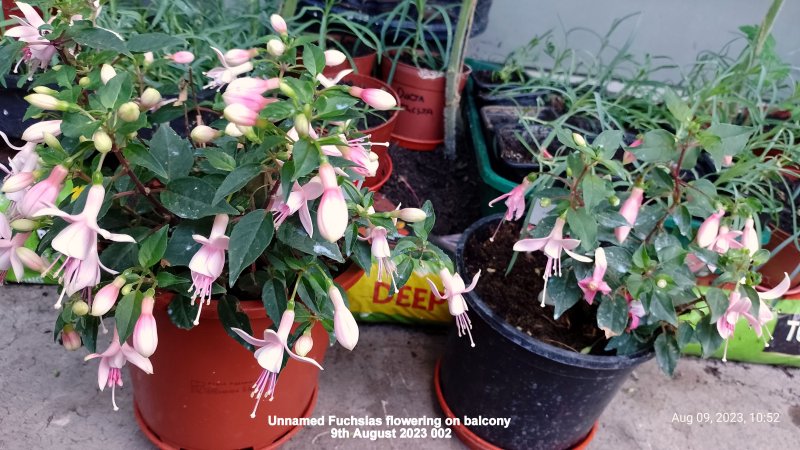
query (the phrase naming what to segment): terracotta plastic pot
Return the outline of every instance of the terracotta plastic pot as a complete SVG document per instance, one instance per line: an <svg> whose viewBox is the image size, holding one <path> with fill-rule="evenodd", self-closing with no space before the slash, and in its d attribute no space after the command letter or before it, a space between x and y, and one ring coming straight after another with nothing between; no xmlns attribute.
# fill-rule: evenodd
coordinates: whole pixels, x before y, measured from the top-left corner
<svg viewBox="0 0 800 450"><path fill-rule="evenodd" d="M394 110L387 121L380 125L358 131L370 137L370 141L381 143L390 141L393 132L397 123L398 118L401 112L400 110ZM400 98L393 88L384 82L373 77L354 73L345 77L343 81L351 83L351 85L363 88L382 89L392 94L400 106ZM373 146L372 151L378 154L387 153L386 146Z"/></svg>
<svg viewBox="0 0 800 450"><path fill-rule="evenodd" d="M190 330L179 329L172 324L167 314L167 308L172 297L171 292L157 295L154 313L157 323L159 339L158 351L151 357L155 374L149 375L137 369L129 370L134 390L135 411L140 427L148 438L159 448L206 449L276 448L301 427L266 425L267 417L310 417L315 406L319 372L317 368L290 359L279 377L274 401L261 401L255 420L249 417L256 401L250 397L251 387L262 371L252 354L227 335L217 316L216 301L203 308L200 325ZM272 325L260 301L241 301L242 311L248 315L253 330L258 333ZM308 356L322 363L327 349L328 335L320 323L311 330L315 344ZM346 288L355 283L364 272L353 266L335 280Z"/></svg>
<svg viewBox="0 0 800 450"><path fill-rule="evenodd" d="M789 243L776 253L773 253L768 261L759 270L762 276L762 286L771 287L777 286L784 279L784 273L791 274L800 263L800 251L793 243ZM763 247L771 252L792 235L781 229L773 228L769 242ZM791 289L800 285L800 274L791 279Z"/></svg>
<svg viewBox="0 0 800 450"><path fill-rule="evenodd" d="M366 178L363 186L368 188L371 192L378 192L381 188L389 179L393 171L393 165L392 160L388 152L385 151L378 153L379 161L379 167L375 176Z"/></svg>
<svg viewBox="0 0 800 450"><path fill-rule="evenodd" d="M432 150L442 143L444 138L444 118L446 75L442 72L420 69L414 66L398 61L391 84L398 94L403 108L399 115L392 137L402 147L415 150ZM382 78L386 80L391 72L394 57L390 54L382 58L381 65ZM471 71L470 67L465 65L460 79L459 92L463 89Z"/></svg>
<svg viewBox="0 0 800 450"><path fill-rule="evenodd" d="M341 64L340 65L327 67L323 70L323 74L329 77L333 77L341 71L349 69L353 69L354 73L362 75L369 76L373 73L377 59L377 55L374 51L361 56L352 56L352 63L348 60Z"/></svg>

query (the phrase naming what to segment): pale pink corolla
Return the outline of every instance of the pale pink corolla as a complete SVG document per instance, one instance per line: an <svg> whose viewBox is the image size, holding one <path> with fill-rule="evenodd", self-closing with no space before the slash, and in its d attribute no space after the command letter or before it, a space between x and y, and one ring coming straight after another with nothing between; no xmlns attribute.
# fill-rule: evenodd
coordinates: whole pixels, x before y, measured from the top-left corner
<svg viewBox="0 0 800 450"><path fill-rule="evenodd" d="M369 240L371 244L371 254L376 260L378 264L378 282L383 281L384 274L388 276L397 294L398 290L395 281L395 276L397 273L397 268L391 258L391 251L387 237L388 231L385 227L375 226L369 229L367 236L363 238L358 238L364 240Z"/></svg>
<svg viewBox="0 0 800 450"><path fill-rule="evenodd" d="M54 136L59 136L61 133L61 120L50 120L46 121L41 121L28 127L22 134L21 139L27 142L41 143L44 142L45 136L47 134Z"/></svg>
<svg viewBox="0 0 800 450"><path fill-rule="evenodd" d="M629 225L630 226L622 226L615 228L614 232L618 242L622 243L626 240L636 221L643 201L644 191L640 186L634 186L629 196L620 208L620 213Z"/></svg>
<svg viewBox="0 0 800 450"><path fill-rule="evenodd" d="M759 328L757 333L760 337L762 329L769 339L765 339L765 346L769 346L769 341L773 338L767 326L768 323L774 319L774 315L769 306L764 300L775 300L781 298L788 291L791 286L791 281L787 273L784 273L784 279L776 286L772 289L757 293L760 301L759 305L758 316Z"/></svg>
<svg viewBox="0 0 800 450"><path fill-rule="evenodd" d="M355 86L351 86L348 90L351 95L362 100L369 106L378 110L388 110L397 106L397 100L392 94L382 89L366 88L362 88Z"/></svg>
<svg viewBox="0 0 800 450"><path fill-rule="evenodd" d="M218 90L227 84L235 80L238 76L253 70L254 67L252 63L248 61L242 64L233 66L229 65L222 52L218 49L212 47L212 50L216 53L221 65L203 73L210 79L208 84L203 87L206 89L214 89Z"/></svg>
<svg viewBox="0 0 800 450"><path fill-rule="evenodd" d="M288 33L288 29L286 21L280 15L276 14L272 14L270 17L270 23L274 31L281 35L285 35Z"/></svg>
<svg viewBox="0 0 800 450"><path fill-rule="evenodd" d="M247 108L257 112L264 108L268 104L277 100L276 99L263 97L263 95L266 91L277 89L280 82L279 78L264 79L248 77L234 79L229 85L223 95L223 99L226 105L239 104L246 106Z"/></svg>
<svg viewBox="0 0 800 450"><path fill-rule="evenodd" d="M320 165L319 174L323 189L322 197L319 205L317 217L317 226L322 237L330 242L336 242L343 236L347 227L349 216L346 201L340 186L338 184L333 166L328 163L324 163Z"/></svg>
<svg viewBox="0 0 800 450"><path fill-rule="evenodd" d="M724 314L718 319L716 324L719 335L725 340L725 346L722 361L727 361L728 340L733 335L737 323L740 317L744 317L755 330L758 336L761 337L761 327L758 318L754 317L750 312L752 304L749 298L740 294L737 286L731 292L729 296L729 305Z"/></svg>
<svg viewBox="0 0 800 450"><path fill-rule="evenodd" d="M642 302L634 300L628 303L628 313L630 321L629 325L628 330L633 330L639 327L641 317L645 316L645 311Z"/></svg>
<svg viewBox="0 0 800 450"><path fill-rule="evenodd" d="M14 70L15 74L20 63L24 61L29 65L31 72L37 69L45 69L57 52L56 46L44 36L51 31L39 29L46 24L50 24L54 17L45 23L43 19L29 4L17 1L16 6L23 13L24 18L12 15L11 17L16 20L19 25L5 31L5 36L16 38L20 41L27 43L23 49L23 57L17 64Z"/></svg>
<svg viewBox="0 0 800 450"><path fill-rule="evenodd" d="M742 232L742 236L741 241L743 247L746 248L751 256L757 252L760 248L760 241L757 233L754 226L754 220L752 217L748 217L745 222L744 228Z"/></svg>
<svg viewBox="0 0 800 450"><path fill-rule="evenodd" d="M729 167L733 165L733 155L726 155L723 157L722 166L725 167Z"/></svg>
<svg viewBox="0 0 800 450"><path fill-rule="evenodd" d="M321 85L326 88L330 88L337 85L342 79L354 71L351 69L347 69L342 71L341 71L332 79L331 79L320 73L315 77Z"/></svg>
<svg viewBox="0 0 800 450"><path fill-rule="evenodd" d="M65 294L69 296L81 289L96 286L100 280L100 268L113 274L117 273L101 264L97 249L97 240L99 235L106 239L118 242L136 242L130 235L112 233L99 227L97 219L105 197L105 191L102 185L96 184L89 189L84 208L80 214L68 214L54 207L43 208L35 213L33 217L52 216L59 217L70 224L53 239L51 245L59 254L53 264L54 265L64 257L63 263L53 276L63 273L60 279L64 287L55 307L60 308L62 300Z"/></svg>
<svg viewBox="0 0 800 450"><path fill-rule="evenodd" d="M224 57L225 61L231 66L238 66L243 64L247 62L258 54L258 49L254 48L249 49L232 49L225 52Z"/></svg>
<svg viewBox="0 0 800 450"><path fill-rule="evenodd" d="M115 388L123 386L121 369L128 362L130 362L148 374L153 374L153 366L149 359L141 355L132 348L126 343L120 344L119 335L115 329L112 341L108 348L102 353L93 353L88 355L83 359L86 361L96 358L101 358L98 370L98 384L101 391L107 386L112 388L112 404L115 412L119 410L115 400Z"/></svg>
<svg viewBox="0 0 800 450"><path fill-rule="evenodd" d="M563 230L565 223L564 217L558 217L551 232L547 237L523 239L515 243L513 250L521 252L543 251L547 257L547 261L543 276L544 282L541 307L544 307L547 296L546 292L548 280L552 276L561 276L561 255L562 249L569 256L578 261L587 263L592 261L591 258L583 256L572 251L580 245L580 240L567 238L563 238Z"/></svg>
<svg viewBox="0 0 800 450"><path fill-rule="evenodd" d="M738 249L743 247L743 244L736 240L743 233L740 231L732 231L726 226L720 226L718 233L713 243L710 247L711 250L717 253L722 254L726 253L731 248Z"/></svg>
<svg viewBox="0 0 800 450"><path fill-rule="evenodd" d="M588 304L592 305L597 292L607 295L612 291L609 285L603 280L607 267L607 262L604 249L600 247L595 250L595 267L592 275L583 279L578 282L579 287L584 294L584 298Z"/></svg>
<svg viewBox="0 0 800 450"><path fill-rule="evenodd" d="M627 150L623 150L623 165L626 165L632 163L637 159L636 155L632 152ZM638 147L643 143L642 139L637 139L631 143L628 147L632 149Z"/></svg>
<svg viewBox="0 0 800 450"><path fill-rule="evenodd" d="M154 298L150 296L146 296L142 301L141 308L141 313L134 327L132 339L134 349L143 357L148 358L155 353L158 343L158 339L156 322L153 314L153 310L155 302Z"/></svg>
<svg viewBox="0 0 800 450"><path fill-rule="evenodd" d="M115 304L122 288L126 282L126 278L122 276L118 276L110 283L98 290L92 301L90 313L93 316L102 316L108 312Z"/></svg>
<svg viewBox="0 0 800 450"><path fill-rule="evenodd" d="M334 311L334 334L339 344L348 350L352 350L357 344L359 337L359 331L358 326L351 312L345 304L341 293L335 285L331 284L328 290L328 295L332 303Z"/></svg>
<svg viewBox="0 0 800 450"><path fill-rule="evenodd" d="M721 220L725 213L724 209L721 209L707 217L700 226L697 233L696 240L697 245L703 248L709 248L714 244L719 232Z"/></svg>
<svg viewBox="0 0 800 450"><path fill-rule="evenodd" d="M287 309L282 315L277 332L270 329L264 329L263 339L258 339L237 328L230 328L246 342L256 347L254 354L258 364L264 369L252 388L251 398L256 398L256 403L250 417L255 418L257 409L261 399L269 397L269 401L273 400L278 376L283 362L285 351L295 360L313 365L323 371L323 367L313 359L295 354L288 346L287 342L295 316L294 311Z"/></svg>
<svg viewBox="0 0 800 450"><path fill-rule="evenodd" d="M332 67L342 64L347 60L347 56L339 50L332 49L324 51L325 62L326 66Z"/></svg>
<svg viewBox="0 0 800 450"><path fill-rule="evenodd" d="M49 176L45 179L36 184L28 190L17 204L17 211L24 217L33 217L39 211L45 208L53 206L62 188L63 183L69 172L64 166L56 165L52 170Z"/></svg>
<svg viewBox="0 0 800 450"><path fill-rule="evenodd" d="M301 223L309 237L313 237L313 224L308 205L308 202L313 201L321 195L323 190L322 185L318 177L314 177L303 186L295 182L292 190L285 202L280 186L274 197L270 210L274 212L274 220L275 228L278 229L285 220L296 212L299 212L299 216Z"/></svg>
<svg viewBox="0 0 800 450"><path fill-rule="evenodd" d="M192 294L191 305L199 301L196 317L193 321L194 325L198 325L203 303L210 304L214 281L221 275L225 264L225 252L228 248L230 238L225 234L229 220L227 214L217 214L215 218L210 234L208 238L201 235L193 235L194 241L201 244L201 248L197 251L190 261L189 266L193 283L189 290Z"/></svg>
<svg viewBox="0 0 800 450"><path fill-rule="evenodd" d="M255 126L258 120L258 111L255 111L242 104L232 104L225 107L223 111L223 115L226 120L239 126Z"/></svg>
<svg viewBox="0 0 800 450"><path fill-rule="evenodd" d="M15 193L27 188L35 182L36 177L33 172L20 172L7 177L0 188L0 191L6 194Z"/></svg>
<svg viewBox="0 0 800 450"><path fill-rule="evenodd" d="M178 64L190 64L195 60L195 56L192 52L188 51L179 51L172 54L166 55L166 58L169 59Z"/></svg>
<svg viewBox="0 0 800 450"><path fill-rule="evenodd" d="M31 233L19 233L13 234L12 230L4 214L0 214L0 284L4 283L8 269L12 271L19 282L24 276L24 265L16 250L23 247L30 234Z"/></svg>
<svg viewBox="0 0 800 450"><path fill-rule="evenodd" d="M525 211L525 194L531 183L526 177L520 184L514 187L511 191L496 198L489 202L488 206L492 207L496 203L504 199L507 209L503 219L505 221L519 220L523 215Z"/></svg>
<svg viewBox="0 0 800 450"><path fill-rule="evenodd" d="M457 331L459 338L465 334L469 336L471 346L475 347L474 341L471 335L472 324L468 316L468 306L463 295L473 290L477 284L481 271L475 274L469 286L465 286L464 282L459 273L451 274L448 269L442 268L439 273L444 288L444 292L440 293L434 282L430 279L426 278L433 294L438 298L447 300L450 314L456 318Z"/></svg>

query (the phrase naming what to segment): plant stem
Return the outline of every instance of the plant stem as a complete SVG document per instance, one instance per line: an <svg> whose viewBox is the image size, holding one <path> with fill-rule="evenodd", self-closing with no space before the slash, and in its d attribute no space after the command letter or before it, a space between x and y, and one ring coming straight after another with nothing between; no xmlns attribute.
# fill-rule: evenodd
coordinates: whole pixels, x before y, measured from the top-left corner
<svg viewBox="0 0 800 450"><path fill-rule="evenodd" d="M457 27L453 37L453 48L448 63L446 78L445 107L444 113L445 131L445 155L451 159L455 159L456 147L456 122L460 100L459 87L461 80L465 49L473 21L477 0L463 0L462 3Z"/></svg>
<svg viewBox="0 0 800 450"><path fill-rule="evenodd" d="M133 171L128 162L121 153L120 149L114 144L112 151L131 179L139 192L154 206L156 210L167 218L171 218L172 214L157 200L152 195L150 189L145 186Z"/></svg>

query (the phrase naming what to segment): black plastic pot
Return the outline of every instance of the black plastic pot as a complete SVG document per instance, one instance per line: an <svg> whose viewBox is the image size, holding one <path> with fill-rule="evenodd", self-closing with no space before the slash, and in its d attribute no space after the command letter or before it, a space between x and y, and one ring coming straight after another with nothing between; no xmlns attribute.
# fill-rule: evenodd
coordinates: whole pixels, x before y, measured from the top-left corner
<svg viewBox="0 0 800 450"><path fill-rule="evenodd" d="M491 444L506 449L566 449L584 440L599 417L632 371L641 364L652 358L652 353L644 352L628 356L601 356L580 354L546 344L518 330L493 312L474 291L466 294L476 347L471 347L468 339L458 338L454 326L451 330L441 362L440 381L444 400L457 417L498 417L511 419L510 427L486 426L468 427L477 435ZM502 216L496 215L478 220L463 234L456 250L457 269L464 279L469 279L475 274L465 273L466 241L474 234L488 237ZM531 301L536 301L536 295L532 292Z"/></svg>
<svg viewBox="0 0 800 450"><path fill-rule="evenodd" d="M27 82L18 88L17 85L20 77L8 74L5 78L6 88L0 88L0 130L7 134L10 138L19 139L26 128L36 122L34 119L22 120L29 105L29 103L23 99L30 93Z"/></svg>

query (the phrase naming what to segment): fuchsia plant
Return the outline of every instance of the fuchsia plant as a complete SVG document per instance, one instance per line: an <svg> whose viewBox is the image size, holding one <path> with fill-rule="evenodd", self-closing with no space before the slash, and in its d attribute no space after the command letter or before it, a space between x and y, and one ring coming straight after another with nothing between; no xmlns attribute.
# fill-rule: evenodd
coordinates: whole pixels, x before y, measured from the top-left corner
<svg viewBox="0 0 800 450"><path fill-rule="evenodd" d="M590 304L596 315L596 324L609 339L601 349L626 354L654 348L660 368L672 375L682 348L691 343L699 343L705 356L713 353L733 336L739 318L745 318L759 336L773 317L769 302L782 296L789 288L789 278L773 289L763 289L757 267L769 259L769 252L760 249L760 215L765 209L760 197L747 195L761 189L738 186L736 174L745 169L766 184L777 178L780 167L773 163L755 163L747 160L755 130L727 123L705 126L707 118L693 115L692 105L667 89L665 102L672 115L671 132L664 129L645 130L643 138L625 147L621 131L607 130L595 137L590 145L583 136L556 128L561 150L539 159L542 171L528 175L519 186L490 204L506 198L506 212L501 222L522 219L526 196L532 199L529 208L540 207L546 216L530 227L524 226L513 250L520 252L542 252L547 256L541 305L551 304L556 319L581 300ZM713 159L719 171L706 175L696 171L694 165L700 156ZM698 276L711 274L713 284L706 288Z"/></svg>
<svg viewBox="0 0 800 450"><path fill-rule="evenodd" d="M275 34L266 37L267 48L215 50L217 67L205 67L182 39L151 35L125 36L94 26L100 7L86 2L55 2L61 7L42 5L46 21L25 3L17 3L25 15L1 43L29 65L34 86L28 116L41 120L23 132L24 146L8 145L18 151L5 168L3 191L10 202L0 220L0 271L22 278L26 267L60 283L55 334L69 351L85 345L91 353L86 359L99 358L98 384L111 387L113 405L115 387L123 385L121 368L129 361L149 374L154 370L148 358L159 351L155 310L168 310L173 324L186 329L202 325L203 306L215 301L234 311L240 299L261 299L275 327L267 330L252 330L247 317L219 317L229 334L251 349L263 372L255 384L256 411L261 398L273 398L286 351L292 358L321 368L319 362L305 356L315 344L309 330L322 323L343 347L353 350L358 340L358 327L333 276L352 261L369 271L374 258L398 290L415 268L450 273L453 263L426 239L435 222L431 206L376 213L371 192L360 188L365 176L374 175L378 164L371 140L352 127L368 108L388 109L396 106L393 97L386 92L337 85L344 73L332 80L321 75L326 65L341 63L341 54L305 43L309 40L293 36L282 17L273 14L270 21ZM99 330L106 334L113 327L111 345L102 353L94 353ZM408 222L415 234L400 238L396 220ZM35 252L24 246L34 232L43 235ZM460 298L457 286L444 295Z"/></svg>

